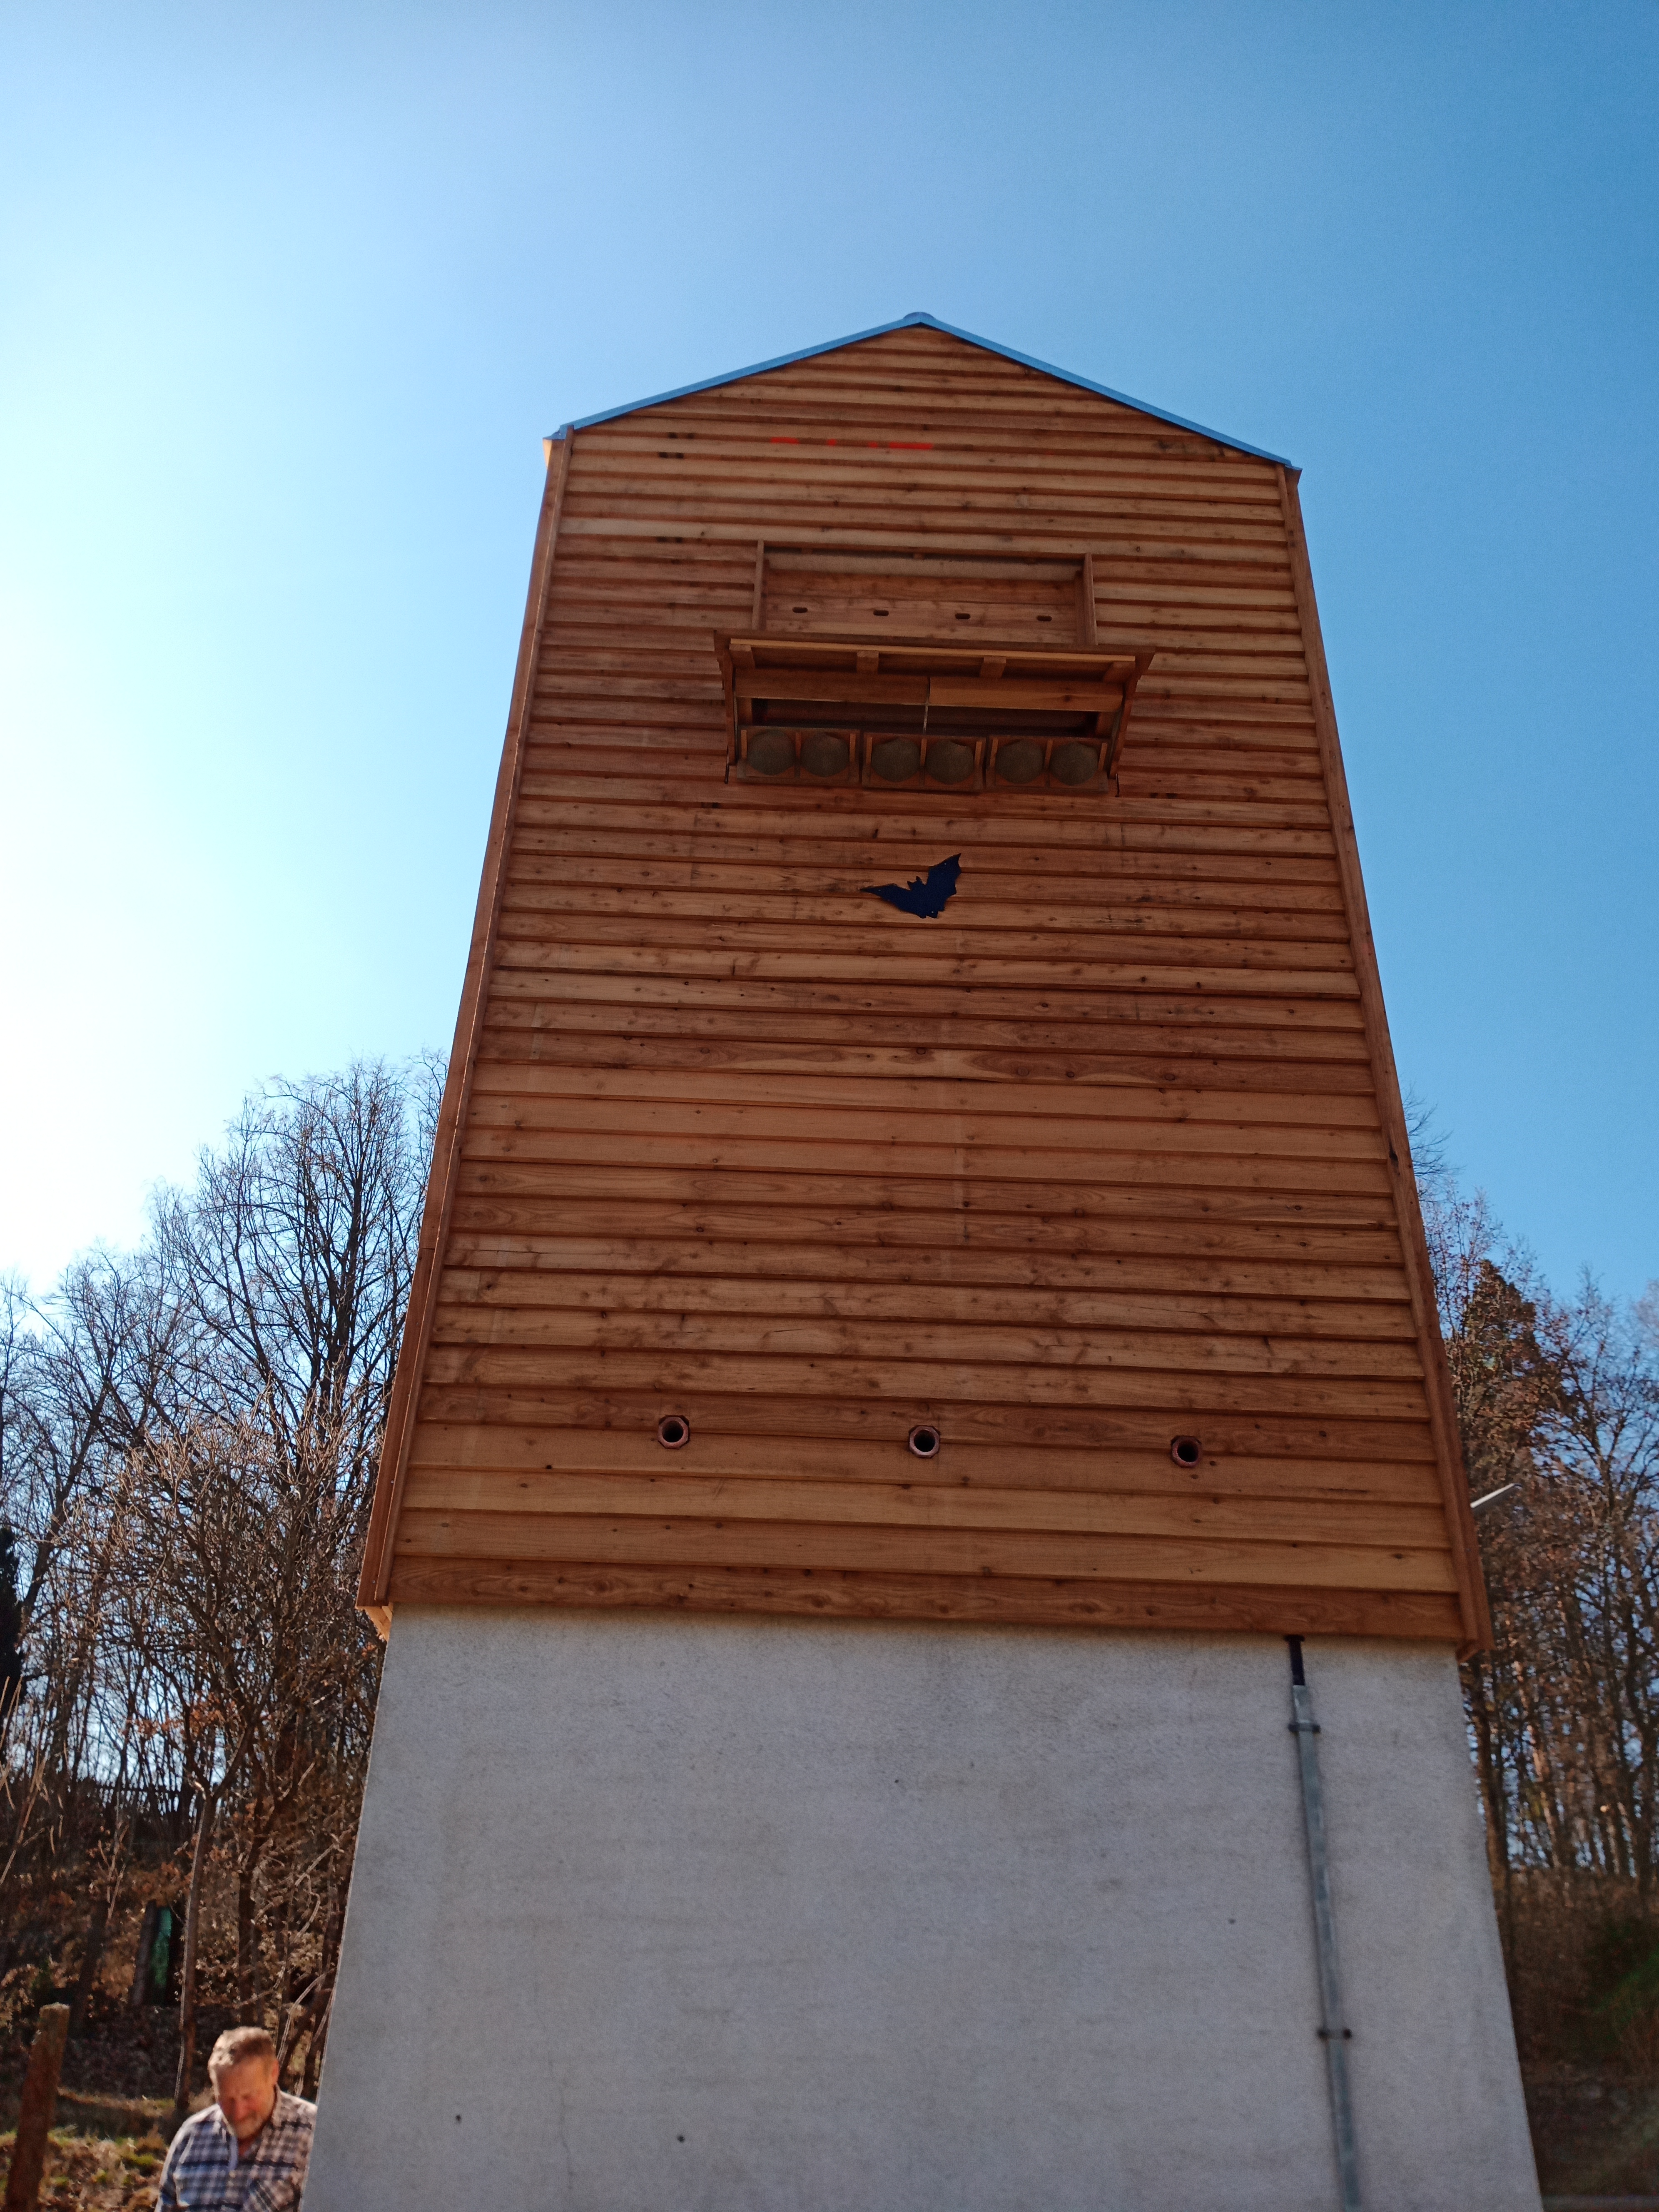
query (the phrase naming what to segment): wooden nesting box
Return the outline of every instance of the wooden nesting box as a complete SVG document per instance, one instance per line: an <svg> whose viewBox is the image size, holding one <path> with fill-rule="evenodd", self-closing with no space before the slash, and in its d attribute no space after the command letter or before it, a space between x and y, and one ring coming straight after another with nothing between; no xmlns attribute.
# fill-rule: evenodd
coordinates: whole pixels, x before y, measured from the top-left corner
<svg viewBox="0 0 1659 2212"><path fill-rule="evenodd" d="M575 426L549 442L549 471L506 747L364 1576L365 1604L509 1602L1482 1640L1486 1611L1296 495L1285 464L921 317Z"/></svg>

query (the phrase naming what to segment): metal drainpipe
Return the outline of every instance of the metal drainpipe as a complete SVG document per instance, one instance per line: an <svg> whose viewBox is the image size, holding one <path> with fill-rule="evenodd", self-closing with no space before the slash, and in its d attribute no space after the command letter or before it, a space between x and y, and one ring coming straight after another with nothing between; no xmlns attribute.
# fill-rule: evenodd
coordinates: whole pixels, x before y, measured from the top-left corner
<svg viewBox="0 0 1659 2212"><path fill-rule="evenodd" d="M1362 2212L1347 2061L1347 2047L1352 2035L1343 2021L1324 1813L1316 1740L1319 1734L1306 1681L1300 1637L1287 1638L1291 1659L1292 1717L1289 1726L1296 1739L1311 1884L1322 2023L1317 2032L1325 2046L1342 2212Z"/></svg>

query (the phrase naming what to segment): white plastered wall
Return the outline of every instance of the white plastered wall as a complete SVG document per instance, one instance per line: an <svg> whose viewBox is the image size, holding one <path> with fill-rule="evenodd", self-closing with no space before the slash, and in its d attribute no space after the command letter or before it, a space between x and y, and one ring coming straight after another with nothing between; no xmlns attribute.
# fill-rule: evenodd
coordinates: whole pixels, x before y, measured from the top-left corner
<svg viewBox="0 0 1659 2212"><path fill-rule="evenodd" d="M511 2212L1328 2212L1338 2203L1284 1642L1277 1639L400 1607L392 1624L306 2212L402 2212L477 2205ZM1366 2212L1537 2212L1538 2201L1452 1655L1444 1647L1310 1640L1306 1664L1319 1722Z"/></svg>

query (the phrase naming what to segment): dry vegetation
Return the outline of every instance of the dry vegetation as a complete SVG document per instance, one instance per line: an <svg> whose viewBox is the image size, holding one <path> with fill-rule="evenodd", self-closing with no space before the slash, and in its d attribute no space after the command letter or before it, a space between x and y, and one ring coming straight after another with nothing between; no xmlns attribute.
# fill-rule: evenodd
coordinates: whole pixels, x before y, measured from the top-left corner
<svg viewBox="0 0 1659 2212"><path fill-rule="evenodd" d="M1480 1523L1494 1623L1494 1647L1465 1666L1465 1691L1503 1947L1545 2186L1567 2190L1659 2191L1659 1304L1610 1302L1588 1278L1569 1298L1553 1295L1524 1249L1504 1238L1486 1207L1433 1173L1425 1178L1426 1213L1471 1488L1477 1496L1516 1486Z"/></svg>
<svg viewBox="0 0 1659 2212"><path fill-rule="evenodd" d="M141 2138L105 2138L58 2130L50 2139L40 2199L42 2207L74 2208L74 2212L149 2212L156 2203L158 2179L166 2146L158 2134ZM13 2138L0 2136L0 2162L9 2163Z"/></svg>

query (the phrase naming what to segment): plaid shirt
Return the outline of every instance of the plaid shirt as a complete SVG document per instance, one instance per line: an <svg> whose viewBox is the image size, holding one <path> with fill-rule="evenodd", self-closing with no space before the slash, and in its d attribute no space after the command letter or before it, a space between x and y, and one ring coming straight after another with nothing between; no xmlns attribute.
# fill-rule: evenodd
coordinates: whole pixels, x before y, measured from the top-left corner
<svg viewBox="0 0 1659 2212"><path fill-rule="evenodd" d="M186 2120L173 2140L162 2172L156 2212L294 2212L300 2205L315 2123L316 2105L278 2091L271 2117L246 2154L240 2155L235 2136L216 2103Z"/></svg>

